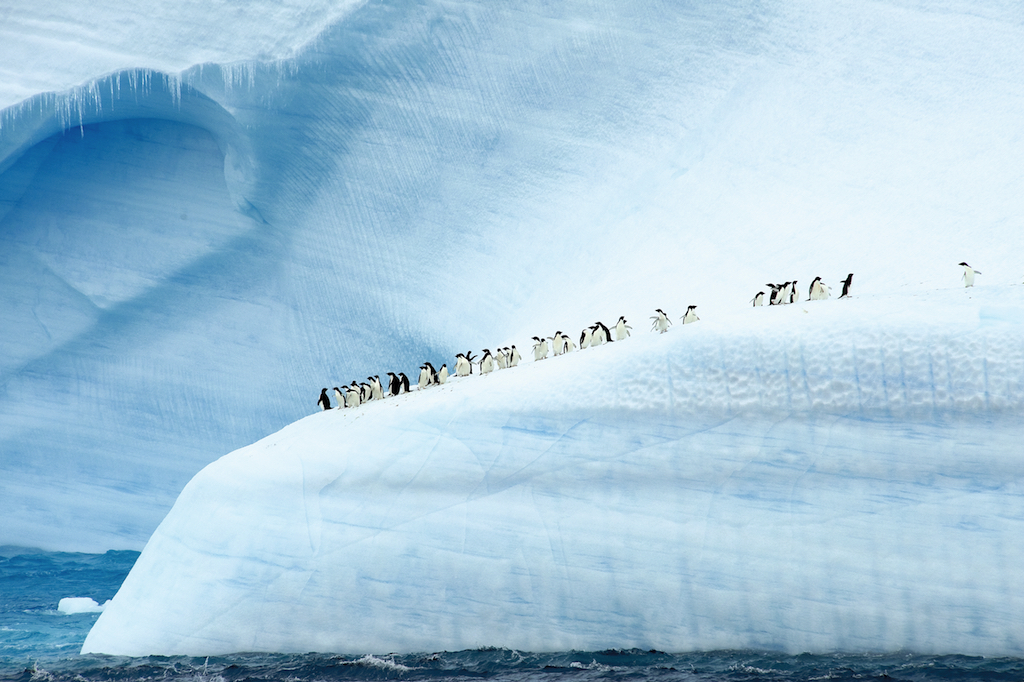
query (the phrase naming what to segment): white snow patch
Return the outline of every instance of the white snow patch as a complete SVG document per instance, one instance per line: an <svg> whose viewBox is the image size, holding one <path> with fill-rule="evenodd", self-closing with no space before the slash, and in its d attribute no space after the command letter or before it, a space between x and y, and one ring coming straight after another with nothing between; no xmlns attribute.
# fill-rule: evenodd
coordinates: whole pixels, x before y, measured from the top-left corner
<svg viewBox="0 0 1024 682"><path fill-rule="evenodd" d="M87 613L98 613L104 611L110 600L101 605L91 598L81 597L67 597L60 600L58 606L58 612L68 615Z"/></svg>

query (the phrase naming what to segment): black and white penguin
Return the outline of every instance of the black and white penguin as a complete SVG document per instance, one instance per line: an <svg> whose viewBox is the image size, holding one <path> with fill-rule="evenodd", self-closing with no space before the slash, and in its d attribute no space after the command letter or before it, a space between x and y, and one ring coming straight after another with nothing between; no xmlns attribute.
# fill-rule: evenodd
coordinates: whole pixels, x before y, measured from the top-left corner
<svg viewBox="0 0 1024 682"><path fill-rule="evenodd" d="M331 409L331 406L329 398L327 394L327 388L322 388L322 390L318 400L318 405L320 405L323 411Z"/></svg>
<svg viewBox="0 0 1024 682"><path fill-rule="evenodd" d="M438 375L437 371L429 361L424 363L430 374L429 384L434 385L438 383Z"/></svg>
<svg viewBox="0 0 1024 682"><path fill-rule="evenodd" d="M593 328L586 328L581 332L580 343L580 349L584 349L588 348L591 344L593 340Z"/></svg>
<svg viewBox="0 0 1024 682"><path fill-rule="evenodd" d="M469 373L472 374L472 367L476 359L471 351L465 354L466 359L469 364Z"/></svg>
<svg viewBox="0 0 1024 682"><path fill-rule="evenodd" d="M662 309L656 309L657 315L650 318L653 322L651 331L657 331L660 333L665 333L672 324L669 318Z"/></svg>
<svg viewBox="0 0 1024 682"><path fill-rule="evenodd" d="M371 378L371 398L375 400L379 400L383 399L383 391L382 386L379 375L375 375L375 376Z"/></svg>
<svg viewBox="0 0 1024 682"><path fill-rule="evenodd" d="M548 347L547 340L536 336L531 338L537 342L533 347L533 351L535 362L546 358L548 354Z"/></svg>
<svg viewBox="0 0 1024 682"><path fill-rule="evenodd" d="M764 300L765 294L762 290L755 295L756 296L752 299L753 307L762 307L764 304Z"/></svg>
<svg viewBox="0 0 1024 682"><path fill-rule="evenodd" d="M852 283L853 273L849 273L846 279L842 281L842 292L839 298L850 297L850 290Z"/></svg>
<svg viewBox="0 0 1024 682"><path fill-rule="evenodd" d="M418 388L421 390L425 389L430 383L430 372L425 365L420 367L420 372L418 380Z"/></svg>
<svg viewBox="0 0 1024 682"><path fill-rule="evenodd" d="M689 324L700 320L694 311L698 306L694 305L689 306L681 319L683 324Z"/></svg>
<svg viewBox="0 0 1024 682"><path fill-rule="evenodd" d="M398 376L391 372L387 372L389 379L389 385L388 394L391 396L395 396L399 395L401 388L401 381Z"/></svg>
<svg viewBox="0 0 1024 682"><path fill-rule="evenodd" d="M410 390L410 382L408 378L404 373L405 372L400 372L399 375L401 383L401 387L407 394Z"/></svg>
<svg viewBox="0 0 1024 682"><path fill-rule="evenodd" d="M481 374L488 374L495 370L495 364L494 359L489 350L490 349L484 349L479 364Z"/></svg>
<svg viewBox="0 0 1024 682"><path fill-rule="evenodd" d="M782 287L782 285L771 283L766 283L766 287L767 286L771 288L771 293L769 297L769 305L776 305L779 303L779 299Z"/></svg>
<svg viewBox="0 0 1024 682"><path fill-rule="evenodd" d="M364 382L360 384L361 396L361 400L363 403L368 402L372 399L372 388L369 384Z"/></svg>
<svg viewBox="0 0 1024 682"><path fill-rule="evenodd" d="M511 347L511 351L509 355L509 367L516 367L521 360L521 356L517 349L514 343Z"/></svg>
<svg viewBox="0 0 1024 682"><path fill-rule="evenodd" d="M338 404L338 408L345 408L345 395L339 387L332 387Z"/></svg>
<svg viewBox="0 0 1024 682"><path fill-rule="evenodd" d="M554 356L560 356L564 351L564 344L561 330L557 331L553 337L549 337L551 341L551 348Z"/></svg>
<svg viewBox="0 0 1024 682"><path fill-rule="evenodd" d="M599 321L592 326L593 332L593 337L591 342L591 346L598 346L603 344L612 342L610 330L602 323Z"/></svg>
<svg viewBox="0 0 1024 682"><path fill-rule="evenodd" d="M809 287L809 296L808 301L819 300L820 296L820 289L819 285L821 278L816 276L812 281Z"/></svg>
<svg viewBox="0 0 1024 682"><path fill-rule="evenodd" d="M442 385L445 384L448 378L449 374L446 364L443 364L441 369L438 371L437 378L438 384Z"/></svg>
<svg viewBox="0 0 1024 682"><path fill-rule="evenodd" d="M354 402L354 406L359 406L362 402L362 392L361 388L357 382L353 381L348 387L349 393L355 395Z"/></svg>
<svg viewBox="0 0 1024 682"><path fill-rule="evenodd" d="M776 301L776 305L783 304L787 304L790 302L791 292L791 286L792 282L787 281L782 285Z"/></svg>
<svg viewBox="0 0 1024 682"><path fill-rule="evenodd" d="M494 357L498 369L504 369L508 367L508 357L504 349L498 348L495 353Z"/></svg>
<svg viewBox="0 0 1024 682"><path fill-rule="evenodd" d="M962 278L965 284L965 288L973 287L974 283L975 275L982 274L981 272L974 269L965 262L962 262L958 264L964 268L964 272Z"/></svg>
<svg viewBox="0 0 1024 682"><path fill-rule="evenodd" d="M628 325L624 316L621 316L615 326L615 340L620 341L630 336L630 331L632 327Z"/></svg>

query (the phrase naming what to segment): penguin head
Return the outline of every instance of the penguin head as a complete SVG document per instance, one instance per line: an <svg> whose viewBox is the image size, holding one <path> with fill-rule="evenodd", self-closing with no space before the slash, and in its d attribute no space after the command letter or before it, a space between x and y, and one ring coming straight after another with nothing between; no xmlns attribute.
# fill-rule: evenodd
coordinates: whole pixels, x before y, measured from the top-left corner
<svg viewBox="0 0 1024 682"><path fill-rule="evenodd" d="M964 267L970 267L966 262L962 262L958 264Z"/></svg>
<svg viewBox="0 0 1024 682"><path fill-rule="evenodd" d="M328 388L322 388L322 393L326 393L327 389Z"/></svg>

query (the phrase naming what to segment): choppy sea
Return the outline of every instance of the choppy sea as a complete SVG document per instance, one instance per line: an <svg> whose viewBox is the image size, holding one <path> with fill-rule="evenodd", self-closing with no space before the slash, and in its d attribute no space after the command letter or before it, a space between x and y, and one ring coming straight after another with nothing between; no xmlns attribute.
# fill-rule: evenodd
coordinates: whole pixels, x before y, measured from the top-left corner
<svg viewBox="0 0 1024 682"><path fill-rule="evenodd" d="M78 654L81 646L98 613L66 615L56 610L61 597L89 597L101 604L114 595L138 556L137 552L113 551L103 554L25 553L9 550L0 554L0 681L53 682L187 680L191 682L244 682L265 680L324 682L332 680L474 680L480 678L521 682L580 682L593 680L708 681L901 680L914 681L933 680L1024 681L1024 659L958 656L923 656L910 653L878 654L787 655L761 651L724 651L684 653L633 650L579 651L535 653L496 648L455 652L435 652L399 655L380 652L311 653L303 655L242 653L230 656L129 658Z"/></svg>

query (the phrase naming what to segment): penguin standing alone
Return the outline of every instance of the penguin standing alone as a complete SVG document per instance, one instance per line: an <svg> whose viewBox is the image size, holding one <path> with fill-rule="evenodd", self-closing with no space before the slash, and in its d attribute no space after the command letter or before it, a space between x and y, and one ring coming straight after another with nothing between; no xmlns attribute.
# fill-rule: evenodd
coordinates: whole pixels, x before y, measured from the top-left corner
<svg viewBox="0 0 1024 682"><path fill-rule="evenodd" d="M962 262L958 264L964 268L964 272L962 278L965 284L965 288L969 288L974 286L974 279L976 274L983 274L979 271L975 270L965 262Z"/></svg>
<svg viewBox="0 0 1024 682"><path fill-rule="evenodd" d="M615 326L615 340L620 341L630 336L630 330L633 328L627 324L624 316L621 316Z"/></svg>
<svg viewBox="0 0 1024 682"><path fill-rule="evenodd" d="M660 333L665 333L670 325L672 324L670 320L663 310L659 309L656 310L657 315L649 318L653 320L651 332L656 330Z"/></svg>
<svg viewBox="0 0 1024 682"><path fill-rule="evenodd" d="M327 387L321 389L322 390L318 400L318 405L320 405L324 411L331 409L331 406L329 398L327 395Z"/></svg>
<svg viewBox="0 0 1024 682"><path fill-rule="evenodd" d="M762 290L755 295L756 296L752 299L753 307L762 307L764 304L764 300L765 294Z"/></svg>
<svg viewBox="0 0 1024 682"><path fill-rule="evenodd" d="M690 305L687 309L683 317L681 318L684 325L699 321L699 318L694 311L697 306L695 305Z"/></svg>
<svg viewBox="0 0 1024 682"><path fill-rule="evenodd" d="M839 298L850 297L850 290L852 283L853 273L849 273L846 279L842 281L842 292Z"/></svg>

